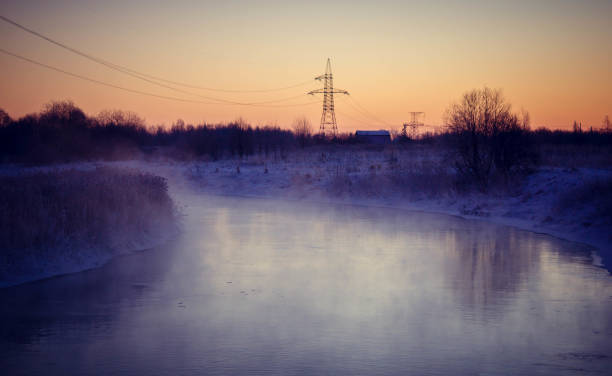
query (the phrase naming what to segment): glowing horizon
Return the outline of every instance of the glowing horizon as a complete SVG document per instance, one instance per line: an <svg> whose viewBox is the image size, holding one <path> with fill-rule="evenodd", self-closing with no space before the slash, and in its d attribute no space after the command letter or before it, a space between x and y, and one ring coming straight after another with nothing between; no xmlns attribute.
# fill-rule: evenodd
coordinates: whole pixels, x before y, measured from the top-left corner
<svg viewBox="0 0 612 376"><path fill-rule="evenodd" d="M51 4L37 0L27 0L14 4L0 4L0 14L85 53L134 70L173 81L225 89L263 89L291 86L311 79L311 83L272 92L231 93L181 87L182 93L121 73L71 53L5 22L0 22L0 48L75 74L132 90L199 101L212 97L234 102L249 103L296 97L267 107L179 102L127 92L75 78L0 53L0 105L13 119L40 110L48 101L69 99L92 116L107 108L137 112L150 125L169 125L179 118L190 124L227 122L241 117L254 125L275 124L288 128L296 117L306 116L317 130L321 112L321 97L309 97L305 93L323 85L313 79L324 72L326 59L331 58L335 86L349 91L354 101L336 98L336 113L340 132L362 129L399 129L411 111L424 111L426 124L442 125L444 109L468 90L484 87L501 88L515 110L529 110L533 127L570 129L573 121L598 128L605 115L612 115L612 29L608 24L612 1L542 1L536 2L468 1L408 2L402 1L362 2L348 1L296 3L276 1L180 2L105 2L64 0ZM274 107L278 105L309 103L318 102L296 107Z"/></svg>

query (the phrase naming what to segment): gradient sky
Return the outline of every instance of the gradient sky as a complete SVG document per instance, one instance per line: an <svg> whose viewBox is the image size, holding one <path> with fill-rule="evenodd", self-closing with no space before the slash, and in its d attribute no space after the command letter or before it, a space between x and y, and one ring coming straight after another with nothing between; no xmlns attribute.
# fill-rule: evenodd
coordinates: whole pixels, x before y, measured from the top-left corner
<svg viewBox="0 0 612 376"><path fill-rule="evenodd" d="M260 89L281 87L303 82L323 73L327 57L331 58L335 86L350 91L352 99L380 120L370 119L352 102L338 98L336 105L339 130L398 128L409 119L409 111L424 111L426 124L442 124L444 110L465 91L486 86L502 89L516 110L529 110L533 126L570 129L573 119L598 128L606 114L612 115L612 1L597 0L505 1L317 1L113 1L73 0L51 1L21 0L1 2L0 14L81 51L140 72L195 85L231 89ZM43 104L53 99L71 99L88 114L114 108L134 111L144 117L149 124L170 124L179 117L190 123L232 121L240 116L254 124L277 124L286 128L298 116L307 116L317 129L321 111L321 103L292 107L261 107L177 102L129 93L73 78L0 54L0 105L13 117L40 110ZM202 100L195 96L174 92L113 71L37 38L5 22L0 22L0 48L65 70L124 87L162 95ZM229 93L184 89L201 95L245 102L257 102L295 96L323 85L314 81L301 87L268 93ZM300 104L322 99L305 96L278 104Z"/></svg>

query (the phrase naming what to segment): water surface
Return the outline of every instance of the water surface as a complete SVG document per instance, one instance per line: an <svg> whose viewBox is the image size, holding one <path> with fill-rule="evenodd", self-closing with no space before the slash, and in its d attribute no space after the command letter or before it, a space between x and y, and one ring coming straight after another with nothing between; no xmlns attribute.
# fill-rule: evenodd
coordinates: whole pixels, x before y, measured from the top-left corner
<svg viewBox="0 0 612 376"><path fill-rule="evenodd" d="M199 196L186 210L185 233L166 246L114 260L103 268L0 290L0 368L10 375L106 375L296 374L428 375L605 374L612 369L612 280L605 270L592 265L591 250L582 245L511 228L447 216L380 208Z"/></svg>

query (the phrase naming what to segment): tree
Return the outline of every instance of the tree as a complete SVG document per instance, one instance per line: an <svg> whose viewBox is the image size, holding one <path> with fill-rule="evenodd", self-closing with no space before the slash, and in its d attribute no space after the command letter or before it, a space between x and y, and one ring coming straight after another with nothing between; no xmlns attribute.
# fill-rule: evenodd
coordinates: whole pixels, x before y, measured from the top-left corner
<svg viewBox="0 0 612 376"><path fill-rule="evenodd" d="M0 127L4 127L9 125L12 121L12 120L8 114L7 112L0 108Z"/></svg>
<svg viewBox="0 0 612 376"><path fill-rule="evenodd" d="M608 115L605 115L605 116L602 122L602 131L607 133L612 132L612 124Z"/></svg>
<svg viewBox="0 0 612 376"><path fill-rule="evenodd" d="M96 119L98 123L103 126L127 126L138 127L140 128L145 127L145 120L137 115L136 113L130 111L114 110L103 110L97 115Z"/></svg>
<svg viewBox="0 0 612 376"><path fill-rule="evenodd" d="M70 100L65 100L63 101L53 101L45 105L40 115L40 123L52 126L67 126L75 128L83 128L88 126L88 119L85 113Z"/></svg>
<svg viewBox="0 0 612 376"><path fill-rule="evenodd" d="M528 146L527 132L529 125L529 115L524 110L521 117L513 113L510 103L506 101L500 89L491 89L487 87L466 92L458 103L454 103L447 109L445 123L454 139L454 164L460 176L475 183L482 189L486 189L493 173L498 173L506 178L516 172L524 171L532 156Z"/></svg>
<svg viewBox="0 0 612 376"><path fill-rule="evenodd" d="M299 143L302 148L304 148L308 142L312 134L312 126L310 121L305 117L301 117L294 120L293 125L294 134Z"/></svg>

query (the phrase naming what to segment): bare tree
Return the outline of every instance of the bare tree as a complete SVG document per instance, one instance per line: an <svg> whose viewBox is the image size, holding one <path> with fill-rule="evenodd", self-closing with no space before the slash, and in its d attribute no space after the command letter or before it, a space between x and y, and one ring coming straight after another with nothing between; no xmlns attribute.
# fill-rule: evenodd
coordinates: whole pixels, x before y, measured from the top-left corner
<svg viewBox="0 0 612 376"><path fill-rule="evenodd" d="M40 114L40 121L52 126L65 125L78 128L88 126L88 119L85 113L70 100L66 100L62 101L53 101L46 104Z"/></svg>
<svg viewBox="0 0 612 376"><path fill-rule="evenodd" d="M301 147L304 148L306 145L312 134L312 126L310 121L305 117L301 117L295 119L293 123L293 127L294 133Z"/></svg>
<svg viewBox="0 0 612 376"><path fill-rule="evenodd" d="M607 133L612 132L612 124L608 115L605 115L605 116L602 122L602 131Z"/></svg>
<svg viewBox="0 0 612 376"><path fill-rule="evenodd" d="M445 122L449 130L455 137L455 167L461 176L475 182L482 188L486 188L493 172L498 172L507 178L511 173L523 169L527 158L531 156L528 150L526 131L529 126L529 115L524 110L520 120L518 116L512 113L511 104L505 100L500 89L491 89L486 87L466 92L458 103L454 103L447 109Z"/></svg>
<svg viewBox="0 0 612 376"><path fill-rule="evenodd" d="M0 108L0 127L8 126L11 122L12 120L8 114L7 112Z"/></svg>
<svg viewBox="0 0 612 376"><path fill-rule="evenodd" d="M528 111L522 108L521 110L520 123L520 124L525 131L530 130L531 124L531 119L530 115Z"/></svg>
<svg viewBox="0 0 612 376"><path fill-rule="evenodd" d="M186 126L185 121L179 118L172 124L171 129L173 131L178 131L183 132L186 130Z"/></svg>
<svg viewBox="0 0 612 376"><path fill-rule="evenodd" d="M114 110L102 110L96 117L97 124L104 126L126 126L137 127L141 128L145 127L145 120L139 116L135 113L130 111Z"/></svg>

